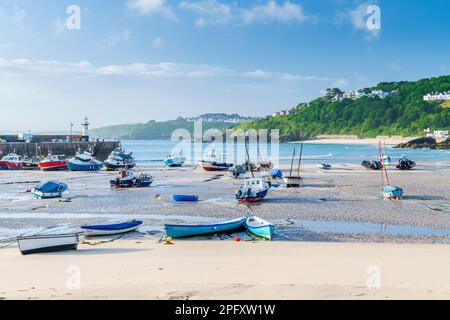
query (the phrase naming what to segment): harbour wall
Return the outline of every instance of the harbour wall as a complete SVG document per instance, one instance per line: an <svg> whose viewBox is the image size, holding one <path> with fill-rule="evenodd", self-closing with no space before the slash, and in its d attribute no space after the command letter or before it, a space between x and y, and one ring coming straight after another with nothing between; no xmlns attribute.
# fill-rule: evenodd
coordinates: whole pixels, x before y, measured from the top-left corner
<svg viewBox="0 0 450 320"><path fill-rule="evenodd" d="M63 155L69 157L76 155L78 151L83 152L87 150L92 149L95 157L102 161L106 160L111 151L120 146L120 141L108 141L99 140L95 141L83 141L61 142L42 142L38 143L16 142L12 142L0 143L0 155L4 156L10 153L15 153L19 155L33 157L40 157L45 156L51 153L55 155Z"/></svg>

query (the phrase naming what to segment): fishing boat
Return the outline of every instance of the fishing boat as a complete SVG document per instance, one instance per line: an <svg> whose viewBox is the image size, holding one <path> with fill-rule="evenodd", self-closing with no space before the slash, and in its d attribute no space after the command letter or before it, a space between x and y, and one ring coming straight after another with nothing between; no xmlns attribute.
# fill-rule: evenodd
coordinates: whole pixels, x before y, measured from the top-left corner
<svg viewBox="0 0 450 320"><path fill-rule="evenodd" d="M132 153L127 153L124 149L120 148L118 148L113 150L104 163L107 171L115 171L119 169L130 169L134 168L136 164L133 156Z"/></svg>
<svg viewBox="0 0 450 320"><path fill-rule="evenodd" d="M67 170L68 166L68 165L67 161L62 159L62 156L54 155L49 154L47 157L38 163L39 168L44 171L58 171Z"/></svg>
<svg viewBox="0 0 450 320"><path fill-rule="evenodd" d="M257 146L258 160L258 166L260 170L269 170L273 168L273 164L271 161L263 159L263 158L260 151L260 146L258 142Z"/></svg>
<svg viewBox="0 0 450 320"><path fill-rule="evenodd" d="M224 222L213 224L188 225L184 224L180 225L170 224L165 225L165 230L168 237L176 238L180 238L196 236L202 235L215 234L233 231L243 229L246 218L244 217Z"/></svg>
<svg viewBox="0 0 450 320"><path fill-rule="evenodd" d="M171 167L180 167L185 163L186 159L182 154L183 153L177 154L173 154L171 153L165 158L164 163L166 166Z"/></svg>
<svg viewBox="0 0 450 320"><path fill-rule="evenodd" d="M391 185L390 180L388 174L387 168L388 167L384 166L381 170L381 181L383 198L387 200L398 200L402 199L404 191L401 187ZM379 144L380 160L382 157L381 141Z"/></svg>
<svg viewBox="0 0 450 320"><path fill-rule="evenodd" d="M143 188L148 187L154 182L152 177L142 173L139 174L133 171L125 169L120 169L117 174L117 178L110 180L111 187L118 188Z"/></svg>
<svg viewBox="0 0 450 320"><path fill-rule="evenodd" d="M409 159L404 156L403 155L401 159L400 157L397 167L396 165L397 169L404 170L409 170L413 169L416 165L416 162Z"/></svg>
<svg viewBox="0 0 450 320"><path fill-rule="evenodd" d="M68 161L68 168L72 171L96 171L100 170L103 166L103 162L99 161L94 157L90 154L85 152L85 153L78 154L72 158L71 157Z"/></svg>
<svg viewBox="0 0 450 320"><path fill-rule="evenodd" d="M201 160L200 163L201 167L206 171L227 171L234 166L233 165L228 163L223 160L218 159L217 155L216 154L215 149L213 146L207 155L207 160Z"/></svg>
<svg viewBox="0 0 450 320"><path fill-rule="evenodd" d="M239 203L253 203L262 201L266 197L270 187L269 183L263 178L249 178L245 180L244 184L241 188L236 191L236 198Z"/></svg>
<svg viewBox="0 0 450 320"><path fill-rule="evenodd" d="M39 159L35 158L24 158L21 163L21 169L24 170L39 170Z"/></svg>
<svg viewBox="0 0 450 320"><path fill-rule="evenodd" d="M23 168L21 166L22 162L22 157L14 153L12 153L3 157L1 160L7 168L9 170L19 170Z"/></svg>
<svg viewBox="0 0 450 320"><path fill-rule="evenodd" d="M32 189L31 192L34 198L39 199L49 199L58 198L62 197L62 194L68 189L68 185L67 184L55 181L49 181L40 184Z"/></svg>
<svg viewBox="0 0 450 320"><path fill-rule="evenodd" d="M324 170L330 170L332 168L331 164L323 163L318 163L317 166L319 169Z"/></svg>
<svg viewBox="0 0 450 320"><path fill-rule="evenodd" d="M265 220L255 216L251 216L246 219L245 224L246 229L251 233L257 236L261 237L265 239L272 240L273 234L275 229L274 225L266 221Z"/></svg>
<svg viewBox="0 0 450 320"><path fill-rule="evenodd" d="M379 159L372 158L372 159L368 161L368 160L363 161L362 164L363 167L370 170L381 170L383 167L382 161L378 160Z"/></svg>
<svg viewBox="0 0 450 320"><path fill-rule="evenodd" d="M173 201L178 202L198 202L199 198L198 195L173 195Z"/></svg>
<svg viewBox="0 0 450 320"><path fill-rule="evenodd" d="M302 139L301 150L299 155L299 159L297 169L297 175L293 176L293 169L294 161L296 153L296 149L294 147L293 155L291 163L290 172L289 176L284 177L284 183L285 181L287 187L290 188L298 188L303 186L303 179L300 175L300 171L302 160L304 144L304 139Z"/></svg>
<svg viewBox="0 0 450 320"><path fill-rule="evenodd" d="M86 236L88 237L101 236L112 235L128 233L136 230L139 226L143 224L143 221L131 220L133 221L129 221L118 223L112 224L90 225L86 225L81 227L84 231Z"/></svg>
<svg viewBox="0 0 450 320"><path fill-rule="evenodd" d="M20 252L24 255L42 253L57 252L61 251L76 250L79 243L83 241L84 237L84 233L73 233L71 234L48 235L22 236L18 237L17 240Z"/></svg>

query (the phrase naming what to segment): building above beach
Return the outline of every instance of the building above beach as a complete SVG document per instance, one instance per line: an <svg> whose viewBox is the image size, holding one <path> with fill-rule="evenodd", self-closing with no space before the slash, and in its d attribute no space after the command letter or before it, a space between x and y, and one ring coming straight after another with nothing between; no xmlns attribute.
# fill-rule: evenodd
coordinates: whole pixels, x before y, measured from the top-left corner
<svg viewBox="0 0 450 320"><path fill-rule="evenodd" d="M449 92L437 93L428 93L427 95L423 96L423 100L426 101L443 101L450 100L450 90Z"/></svg>

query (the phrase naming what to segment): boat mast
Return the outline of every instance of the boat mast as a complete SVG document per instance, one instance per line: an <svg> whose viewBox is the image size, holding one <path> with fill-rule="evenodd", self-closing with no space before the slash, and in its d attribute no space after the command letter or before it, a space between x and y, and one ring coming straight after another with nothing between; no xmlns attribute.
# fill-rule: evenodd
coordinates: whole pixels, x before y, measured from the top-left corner
<svg viewBox="0 0 450 320"><path fill-rule="evenodd" d="M296 153L296 148L294 147L293 155L292 157L291 164L290 173L290 177L292 177L292 173L293 169L294 161Z"/></svg>
<svg viewBox="0 0 450 320"><path fill-rule="evenodd" d="M248 146L248 142L246 141L245 142L246 153L247 155L248 164L250 168L252 176L252 178L255 178L252 165L250 162L249 150Z"/></svg>
<svg viewBox="0 0 450 320"><path fill-rule="evenodd" d="M297 177L300 177L300 169L302 161L302 158L304 146L304 137L302 137L301 149L299 157L298 167L297 172Z"/></svg>

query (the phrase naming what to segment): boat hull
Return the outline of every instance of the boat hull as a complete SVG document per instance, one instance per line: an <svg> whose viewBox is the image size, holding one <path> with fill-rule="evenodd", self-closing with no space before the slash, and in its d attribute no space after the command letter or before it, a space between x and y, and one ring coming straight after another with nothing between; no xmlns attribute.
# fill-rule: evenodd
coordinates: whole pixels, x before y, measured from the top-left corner
<svg viewBox="0 0 450 320"><path fill-rule="evenodd" d="M18 237L17 240L19 247L19 249L23 255L35 254L40 253L46 253L63 251L72 250L76 250L79 243L83 241L84 235L77 233L79 234L55 235L36 236L26 237Z"/></svg>
<svg viewBox="0 0 450 320"><path fill-rule="evenodd" d="M42 162L38 164L39 168L43 171L63 171L68 169L68 165L66 161L58 161L56 162L48 162L42 163Z"/></svg>
<svg viewBox="0 0 450 320"><path fill-rule="evenodd" d="M215 162L206 161L202 161L200 162L202 167L205 171L228 171L233 166L232 164Z"/></svg>
<svg viewBox="0 0 450 320"><path fill-rule="evenodd" d="M197 202L199 199L197 195L174 195L173 197L173 201L178 202Z"/></svg>
<svg viewBox="0 0 450 320"><path fill-rule="evenodd" d="M184 159L165 159L164 162L165 166L170 167L179 167L183 166L183 165L185 161Z"/></svg>
<svg viewBox="0 0 450 320"><path fill-rule="evenodd" d="M228 232L241 229L244 227L246 217L233 220L217 224L205 225L166 225L165 228L168 237L177 238L182 238L202 235L213 234Z"/></svg>
<svg viewBox="0 0 450 320"><path fill-rule="evenodd" d="M274 225L273 225L266 221L262 219L257 218L257 223L256 223L251 219L256 219L253 217L248 217L245 222L245 226L247 230L248 231L254 235L268 240L272 240L274 231L275 229Z"/></svg>
<svg viewBox="0 0 450 320"><path fill-rule="evenodd" d="M70 171L80 171L85 172L94 171L98 171L102 169L103 165L102 163L88 164L82 164L82 165L70 162L68 162L68 167Z"/></svg>
<svg viewBox="0 0 450 320"><path fill-rule="evenodd" d="M32 192L32 196L36 199L42 200L43 199L52 199L61 198L63 193L59 192L45 193L40 191L34 190Z"/></svg>
<svg viewBox="0 0 450 320"><path fill-rule="evenodd" d="M288 188L299 188L303 186L303 179L300 177L286 177L283 179Z"/></svg>
<svg viewBox="0 0 450 320"><path fill-rule="evenodd" d="M132 232L139 228L143 222L141 221L135 221L133 222L129 222L125 223L108 225L90 226L84 226L80 227L84 230L86 236L89 237L99 236L114 235L127 233Z"/></svg>
<svg viewBox="0 0 450 320"><path fill-rule="evenodd" d="M262 201L267 195L269 189L265 190L263 190L258 192L254 195L252 196L241 196L241 197L237 195L236 197L239 203L243 203L241 204L248 203L257 203Z"/></svg>

